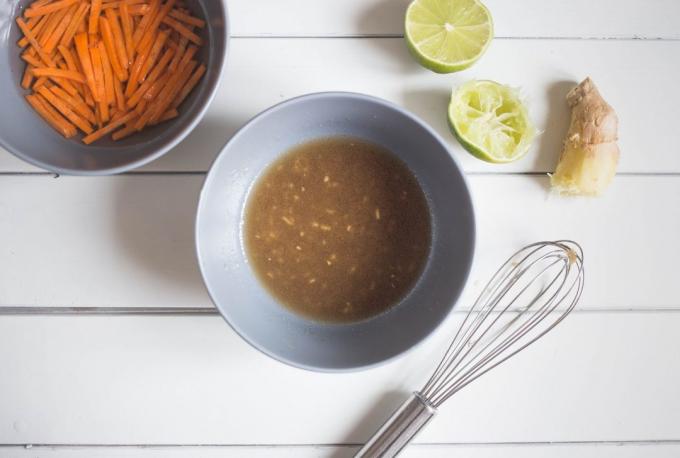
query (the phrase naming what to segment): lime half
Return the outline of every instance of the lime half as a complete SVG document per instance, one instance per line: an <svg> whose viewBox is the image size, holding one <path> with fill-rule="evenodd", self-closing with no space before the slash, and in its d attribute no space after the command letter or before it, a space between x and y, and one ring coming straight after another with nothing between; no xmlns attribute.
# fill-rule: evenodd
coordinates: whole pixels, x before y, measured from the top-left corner
<svg viewBox="0 0 680 458"><path fill-rule="evenodd" d="M493 38L493 23L488 9L478 0L414 0L407 9L405 21L405 37L409 48L421 65L437 73L449 73L466 69L481 57Z"/></svg>
<svg viewBox="0 0 680 458"><path fill-rule="evenodd" d="M453 91L449 107L448 116L449 123L454 133L464 148L473 155L488 162L499 163L512 162L522 157L528 150L536 134L536 130L522 101L517 90L492 81L471 81L462 85Z"/></svg>

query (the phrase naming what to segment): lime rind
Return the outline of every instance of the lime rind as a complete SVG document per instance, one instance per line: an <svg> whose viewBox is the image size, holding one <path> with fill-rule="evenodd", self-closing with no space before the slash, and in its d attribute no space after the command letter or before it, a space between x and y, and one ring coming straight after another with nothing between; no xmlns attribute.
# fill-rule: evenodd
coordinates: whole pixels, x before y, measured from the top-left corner
<svg viewBox="0 0 680 458"><path fill-rule="evenodd" d="M487 8L478 0L415 0L408 7L405 20L405 37L408 48L421 65L437 73L450 73L468 68L482 56L492 41L493 35L493 21Z"/></svg>
<svg viewBox="0 0 680 458"><path fill-rule="evenodd" d="M518 90L492 81L471 81L462 85L453 91L449 107L448 118L449 124L454 134L464 148L473 155L488 162L505 163L517 160L527 153L537 133L526 107L522 101Z"/></svg>

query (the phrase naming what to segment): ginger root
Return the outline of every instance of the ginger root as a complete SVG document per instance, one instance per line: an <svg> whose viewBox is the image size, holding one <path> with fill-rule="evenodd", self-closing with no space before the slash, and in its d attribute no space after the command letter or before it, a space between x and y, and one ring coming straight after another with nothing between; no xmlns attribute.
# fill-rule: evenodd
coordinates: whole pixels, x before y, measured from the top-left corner
<svg viewBox="0 0 680 458"><path fill-rule="evenodd" d="M587 78L567 94L567 101L572 110L571 123L555 173L551 177L552 188L561 194L593 196L600 195L607 187L615 176L620 152L616 142L618 138L618 118L614 110L601 96L591 78Z"/></svg>

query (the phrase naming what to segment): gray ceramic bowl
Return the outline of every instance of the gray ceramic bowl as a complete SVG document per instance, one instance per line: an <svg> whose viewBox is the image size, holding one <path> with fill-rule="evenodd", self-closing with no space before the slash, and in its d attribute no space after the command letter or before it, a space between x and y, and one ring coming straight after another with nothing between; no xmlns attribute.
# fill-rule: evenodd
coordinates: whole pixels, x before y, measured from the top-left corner
<svg viewBox="0 0 680 458"><path fill-rule="evenodd" d="M379 364L404 352L428 336L446 317L464 287L473 257L475 234L474 216L469 191L460 168L450 154L444 141L426 124L408 112L386 101L363 95L347 93L318 93L286 101L260 114L243 127L226 145L211 168L201 193L196 225L196 240L199 264L210 295L227 322L247 341L266 354L288 364L307 369L327 371L353 370ZM429 201L433 231L433 244L426 268L412 291L398 304L382 315L355 324L323 324L300 317L277 303L258 281L248 263L241 235L244 207L251 187L266 167L288 149L309 139L342 134L360 137L388 148L402 159L416 175Z"/></svg>
<svg viewBox="0 0 680 458"><path fill-rule="evenodd" d="M207 70L201 82L183 103L180 116L171 121L162 123L115 143L109 138L98 141L91 145L85 145L77 138L65 139L44 122L31 108L24 99L25 92L20 85L25 66L19 57L20 49L16 44L21 34L14 20L29 2L29 0L0 2L0 107L2 114L0 120L0 145L20 158L34 165L60 174L99 175L118 173L138 167L160 157L185 138L201 119L214 96L225 66L228 35L228 26L226 6L221 0L187 0L187 4L198 17L207 18L207 24L202 33L205 43L198 55L199 61L206 62Z"/></svg>

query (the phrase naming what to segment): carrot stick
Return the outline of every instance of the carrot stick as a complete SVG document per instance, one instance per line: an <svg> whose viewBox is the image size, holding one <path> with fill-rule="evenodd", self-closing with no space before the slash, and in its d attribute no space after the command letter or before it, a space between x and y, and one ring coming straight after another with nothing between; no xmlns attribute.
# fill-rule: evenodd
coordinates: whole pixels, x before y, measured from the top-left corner
<svg viewBox="0 0 680 458"><path fill-rule="evenodd" d="M170 17L166 17L161 21L168 25L181 34L197 45L202 45L202 39L186 27L177 21Z"/></svg>
<svg viewBox="0 0 680 458"><path fill-rule="evenodd" d="M29 64L34 66L37 67L42 67L43 65L42 61L38 58L33 55L32 55L27 52L23 52L20 57Z"/></svg>
<svg viewBox="0 0 680 458"><path fill-rule="evenodd" d="M86 144L90 144L95 141L112 132L118 128L132 119L138 115L133 111L131 111L116 120L113 121L106 126L83 138L83 142Z"/></svg>
<svg viewBox="0 0 680 458"><path fill-rule="evenodd" d="M87 134L92 133L93 129L87 120L84 119L72 110L67 103L66 103L58 97L46 87L41 87L39 93L67 119Z"/></svg>
<svg viewBox="0 0 680 458"><path fill-rule="evenodd" d="M149 25L147 30L142 37L139 44L136 48L144 48L147 41L152 41L157 32L161 22L168 14L174 5L176 0L166 0L166 3L162 6Z"/></svg>
<svg viewBox="0 0 680 458"><path fill-rule="evenodd" d="M73 71L81 73L76 65L76 61L70 49L65 46L60 44L57 48L58 52L61 54L69 69Z"/></svg>
<svg viewBox="0 0 680 458"><path fill-rule="evenodd" d="M112 105L115 103L114 84L113 80L114 78L110 62L110 60L106 51L104 43L100 41L99 44L100 56L101 56L104 73L105 101L107 105Z"/></svg>
<svg viewBox="0 0 680 458"><path fill-rule="evenodd" d="M35 82L32 88L35 91L41 87L49 81L49 78L45 77L39 77Z"/></svg>
<svg viewBox="0 0 680 458"><path fill-rule="evenodd" d="M65 91L58 87L54 86L49 89L54 93L54 94L68 104L73 110L86 119L91 123L96 123L96 118L94 114L84 101L81 100L76 97L69 94Z"/></svg>
<svg viewBox="0 0 680 458"><path fill-rule="evenodd" d="M142 16L148 14L151 10L150 6L147 4L141 4L139 5L133 5L129 7L129 11L130 15L137 16Z"/></svg>
<svg viewBox="0 0 680 458"><path fill-rule="evenodd" d="M92 64L92 60L89 51L88 37L86 33L81 33L75 36L76 51L80 60L80 64L86 79L92 97L96 99L97 90L96 89L96 83L94 77L94 72Z"/></svg>
<svg viewBox="0 0 680 458"><path fill-rule="evenodd" d="M88 32L92 35L97 34L99 26L99 19L101 12L102 4L102 0L91 0L90 17L89 15Z"/></svg>
<svg viewBox="0 0 680 458"><path fill-rule="evenodd" d="M70 46L74 36L77 31L79 24L81 24L85 16L89 10L89 5L86 3L81 3L78 8L75 14L70 23L66 29L59 43L61 45L66 46Z"/></svg>
<svg viewBox="0 0 680 458"><path fill-rule="evenodd" d="M107 18L103 17L100 20L100 27L102 34L103 41L105 45L108 57L114 72L119 80L123 81L127 80L127 73L123 68L120 63L119 57L114 46L121 43L114 44L114 39L111 31L111 27ZM125 54L125 50L123 48L123 54Z"/></svg>
<svg viewBox="0 0 680 458"><path fill-rule="evenodd" d="M49 20L48 21L38 37L38 41L43 48L47 45L52 35L59 27L62 23L64 18L68 12L69 8L64 8L60 10L55 12L48 15ZM49 54L52 52L45 51Z"/></svg>
<svg viewBox="0 0 680 458"><path fill-rule="evenodd" d="M162 122L170 120L176 118L179 114L179 113L175 108L171 108L158 118L158 120L154 122L149 123L149 125L156 125Z"/></svg>
<svg viewBox="0 0 680 458"><path fill-rule="evenodd" d="M21 84L22 89L29 89L33 81L34 77L32 70L33 66L31 65L27 65L26 69L25 69Z"/></svg>
<svg viewBox="0 0 680 458"><path fill-rule="evenodd" d="M84 73L79 66L77 61L74 57L70 49L63 45L59 45L57 49L61 55L63 57L67 67L70 70L84 75ZM84 95L84 91L85 83L75 85L80 95Z"/></svg>
<svg viewBox="0 0 680 458"><path fill-rule="evenodd" d="M173 49L167 49L166 51L145 81L134 93L128 100L127 103L132 107L136 106L139 102L144 94L158 78L167 66L174 53Z"/></svg>
<svg viewBox="0 0 680 458"><path fill-rule="evenodd" d="M184 100L193 89L202 77L206 70L206 66L202 63L197 70L191 76L179 93L171 105L176 109Z"/></svg>
<svg viewBox="0 0 680 458"><path fill-rule="evenodd" d="M73 137L76 133L75 127L69 123L69 122L56 112L47 108L47 103L37 95L26 95L26 100L43 119L62 135L67 138Z"/></svg>
<svg viewBox="0 0 680 458"><path fill-rule="evenodd" d="M168 31L163 31L158 34L156 39L150 52L148 57L142 66L138 76L138 79L140 83L144 82L149 72L152 67L156 62L159 56L164 44L168 37Z"/></svg>
<svg viewBox="0 0 680 458"><path fill-rule="evenodd" d="M113 39L114 48L117 53L118 60L122 68L126 70L128 69L131 56L129 56L124 43L123 33L115 10L106 10L106 14L111 31L111 35Z"/></svg>
<svg viewBox="0 0 680 458"><path fill-rule="evenodd" d="M158 9L160 4L160 0L151 0L150 11L145 15L143 17L138 26L134 32L133 37L133 42L135 50L139 50L138 45L141 39L146 32L156 13Z"/></svg>
<svg viewBox="0 0 680 458"><path fill-rule="evenodd" d="M174 9L168 14L172 17L181 21L187 24L201 28L205 27L205 21L202 20L184 13L176 9Z"/></svg>
<svg viewBox="0 0 680 458"><path fill-rule="evenodd" d="M161 91L151 107L146 111L151 112L151 116L146 116L146 113L140 119L135 126L140 130L140 124L142 129L145 124L140 123L141 119L146 117L146 122L155 122L170 105L183 85L190 76L196 65L196 61L191 61L187 64L170 79L168 83Z"/></svg>
<svg viewBox="0 0 680 458"><path fill-rule="evenodd" d="M40 17L38 22L35 26L31 27L29 23L31 21L30 18L28 23L27 21L27 26L31 29L34 34L37 35L48 21L48 17L45 16ZM18 45L22 48L26 47L29 43L28 38L24 36L18 41Z"/></svg>
<svg viewBox="0 0 680 458"><path fill-rule="evenodd" d="M44 48L46 53L51 54L59 42L76 13L79 7L79 4L75 4L70 7L65 9L65 13L63 17L57 25L54 30L49 36L45 43Z"/></svg>
<svg viewBox="0 0 680 458"><path fill-rule="evenodd" d="M123 32L125 44L125 48L127 53L128 59L122 63L126 69L128 65L132 65L132 60L134 56L134 48L132 30L132 22L128 8L127 2L123 1L120 6L120 13Z"/></svg>
<svg viewBox="0 0 680 458"><path fill-rule="evenodd" d="M96 102L103 102L105 93L103 77L104 78L101 58L98 45L96 43L92 43L89 49L93 72L95 85L95 91L93 91L93 96Z"/></svg>
<svg viewBox="0 0 680 458"><path fill-rule="evenodd" d="M170 72L176 70L189 42L186 37L181 37L179 41L178 49L169 67Z"/></svg>
<svg viewBox="0 0 680 458"><path fill-rule="evenodd" d="M129 125L117 131L112 134L112 139L115 141L125 138L137 132L133 125Z"/></svg>
<svg viewBox="0 0 680 458"><path fill-rule="evenodd" d="M122 85L122 83L118 78L114 78L114 92L116 100L116 106L119 111L123 112L127 111L127 104L125 99L124 92Z"/></svg>
<svg viewBox="0 0 680 458"><path fill-rule="evenodd" d="M59 10L67 7L79 0L59 0L44 6L32 7L25 10L24 17L29 18L45 15Z"/></svg>
<svg viewBox="0 0 680 458"><path fill-rule="evenodd" d="M142 67L148 56L150 52L151 48L151 42L146 49L141 49L137 55L135 61L130 70L130 76L128 80L125 94L128 98L135 91L139 83L139 78Z"/></svg>
<svg viewBox="0 0 680 458"><path fill-rule="evenodd" d="M49 66L54 67L54 63L49 56L38 42L36 37L23 20L22 18L17 18L16 22L19 27L24 35L28 38L29 42L33 47L43 61Z"/></svg>
<svg viewBox="0 0 680 458"><path fill-rule="evenodd" d="M85 78L82 74L69 70L57 69L53 68L42 67L33 69L34 75L69 79L79 82L86 82Z"/></svg>

